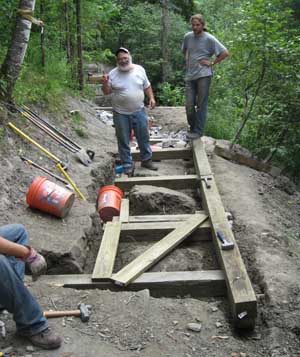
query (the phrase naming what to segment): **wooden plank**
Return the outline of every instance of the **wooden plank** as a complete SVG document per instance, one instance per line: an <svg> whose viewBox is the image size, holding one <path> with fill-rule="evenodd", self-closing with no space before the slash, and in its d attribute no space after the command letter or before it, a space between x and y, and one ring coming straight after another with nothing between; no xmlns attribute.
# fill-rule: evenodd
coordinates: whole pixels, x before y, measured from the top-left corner
<svg viewBox="0 0 300 357"><path fill-rule="evenodd" d="M144 273L123 290L128 291L137 291L149 288L151 296L160 297L169 297L184 296L188 294L194 297L213 297L224 296L226 293L226 287L224 273L220 270L210 270L206 271L169 272L158 272ZM119 291L121 288L109 281L102 281L96 282L92 281L90 274L82 274L78 275L45 275L40 277L40 281L51 286L62 286L67 288L86 289L97 289Z"/></svg>
<svg viewBox="0 0 300 357"><path fill-rule="evenodd" d="M214 178L210 182L211 187L208 189L202 180L200 185L204 206L209 214L212 226L212 236L220 266L222 267L224 271L231 308L235 325L239 328L254 328L255 322L257 315L257 304L256 297L234 236L226 218L224 208ZM209 163L201 139L193 141L194 160L196 171L200 176L204 171L207 175L211 172ZM221 249L221 244L216 235L219 230L223 232L226 238L230 241L234 243L234 249L225 251ZM247 315L242 319L240 314L246 312Z"/></svg>
<svg viewBox="0 0 300 357"><path fill-rule="evenodd" d="M117 252L121 228L121 224L118 220L117 222L110 222L106 223L105 228L100 247L94 268L92 276L92 280L95 281L104 279L108 279L111 277L113 270L115 259Z"/></svg>
<svg viewBox="0 0 300 357"><path fill-rule="evenodd" d="M148 222L171 222L184 221L188 219L193 216L195 215L193 214L180 214L176 215L145 215L133 216L129 216L129 223ZM203 217L208 215L203 211L197 211L196 213L203 216Z"/></svg>
<svg viewBox="0 0 300 357"><path fill-rule="evenodd" d="M123 199L121 200L120 217L120 222L128 222L129 220L129 200L127 199Z"/></svg>
<svg viewBox="0 0 300 357"><path fill-rule="evenodd" d="M138 185L147 185L163 187L178 190L178 189L195 188L197 184L198 180L198 175L174 175L172 176L168 176L146 177L121 177L115 179L115 185L122 189L124 191L129 191L133 186Z"/></svg>
<svg viewBox="0 0 300 357"><path fill-rule="evenodd" d="M122 269L117 273L112 275L112 279L114 280L116 284L123 286L127 285L136 278L157 262L168 253L177 246L199 226L203 222L209 217L200 215L196 215L196 213L193 217L189 218L186 222L176 229L170 233L168 235L148 249L142 254Z"/></svg>
<svg viewBox="0 0 300 357"><path fill-rule="evenodd" d="M161 149L153 150L152 155L152 159L155 160L160 160L179 159L183 159L187 158L188 159L192 158L192 149L189 147L185 148L175 148ZM133 160L138 161L140 160L140 151L138 150L132 150L132 154Z"/></svg>
<svg viewBox="0 0 300 357"><path fill-rule="evenodd" d="M139 223L122 223L121 230L121 236L122 242L129 241L153 241L161 239L165 235L175 229L179 227L183 222L143 222ZM210 241L211 239L211 231L210 222L207 220L197 228L186 240L187 242Z"/></svg>

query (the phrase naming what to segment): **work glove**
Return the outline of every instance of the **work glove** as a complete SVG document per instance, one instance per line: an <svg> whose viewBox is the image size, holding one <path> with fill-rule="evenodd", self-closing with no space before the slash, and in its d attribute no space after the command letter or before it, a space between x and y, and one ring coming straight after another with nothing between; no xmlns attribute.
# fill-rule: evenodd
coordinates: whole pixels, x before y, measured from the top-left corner
<svg viewBox="0 0 300 357"><path fill-rule="evenodd" d="M29 267L32 274L32 279L35 280L41 275L45 274L47 269L47 265L45 260L43 256L37 252L33 247L27 246L28 247L30 251L28 255L23 259L25 263L27 263Z"/></svg>

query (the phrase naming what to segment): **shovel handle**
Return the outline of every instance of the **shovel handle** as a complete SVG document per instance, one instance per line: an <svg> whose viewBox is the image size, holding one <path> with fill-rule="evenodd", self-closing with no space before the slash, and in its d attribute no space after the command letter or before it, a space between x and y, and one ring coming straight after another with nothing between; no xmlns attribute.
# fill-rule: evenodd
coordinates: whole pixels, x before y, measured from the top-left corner
<svg viewBox="0 0 300 357"><path fill-rule="evenodd" d="M57 163L58 163L62 162L54 155L47 150L42 146L35 141L22 131L15 126L15 125L10 122L9 121L8 126L11 128L16 132L22 137L24 138L40 149L42 151L53 160Z"/></svg>

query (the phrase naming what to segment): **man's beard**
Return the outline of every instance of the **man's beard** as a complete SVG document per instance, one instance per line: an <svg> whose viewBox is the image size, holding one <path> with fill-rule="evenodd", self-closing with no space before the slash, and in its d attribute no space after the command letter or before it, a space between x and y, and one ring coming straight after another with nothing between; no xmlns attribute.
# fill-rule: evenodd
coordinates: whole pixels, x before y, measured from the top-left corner
<svg viewBox="0 0 300 357"><path fill-rule="evenodd" d="M124 71L125 72L131 70L133 67L132 60L133 59L129 58L128 63L124 64L120 65L122 64L117 64L117 66L120 71Z"/></svg>

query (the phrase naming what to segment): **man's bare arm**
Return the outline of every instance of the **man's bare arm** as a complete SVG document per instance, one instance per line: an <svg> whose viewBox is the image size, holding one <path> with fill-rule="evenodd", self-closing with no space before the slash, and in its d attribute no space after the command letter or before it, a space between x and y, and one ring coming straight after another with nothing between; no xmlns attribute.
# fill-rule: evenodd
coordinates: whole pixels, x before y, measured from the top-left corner
<svg viewBox="0 0 300 357"><path fill-rule="evenodd" d="M156 104L152 88L150 85L149 87L144 90L149 99L149 107L150 109L154 109L154 108Z"/></svg>
<svg viewBox="0 0 300 357"><path fill-rule="evenodd" d="M28 256L30 252L30 248L10 241L2 237L0 237L0 254L4 254L10 256L14 256L18 258L24 258Z"/></svg>

